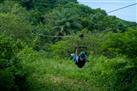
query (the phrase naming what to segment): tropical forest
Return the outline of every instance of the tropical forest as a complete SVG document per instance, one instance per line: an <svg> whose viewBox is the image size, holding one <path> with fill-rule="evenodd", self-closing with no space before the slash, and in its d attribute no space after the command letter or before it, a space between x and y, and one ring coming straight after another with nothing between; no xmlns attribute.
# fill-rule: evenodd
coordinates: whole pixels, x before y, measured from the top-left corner
<svg viewBox="0 0 137 91"><path fill-rule="evenodd" d="M112 15L108 15L106 11L100 8L94 9L93 8L83 4L81 4L76 0L0 0L0 91L137 91L137 23L129 21L124 20Z"/></svg>

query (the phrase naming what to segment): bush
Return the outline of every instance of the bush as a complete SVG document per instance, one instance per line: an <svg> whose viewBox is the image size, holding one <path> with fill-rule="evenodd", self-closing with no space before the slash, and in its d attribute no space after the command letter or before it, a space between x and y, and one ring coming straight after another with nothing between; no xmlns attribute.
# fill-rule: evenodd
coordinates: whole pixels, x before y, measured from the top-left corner
<svg viewBox="0 0 137 91"><path fill-rule="evenodd" d="M0 68L0 87L1 91L12 91L12 90L16 91L16 86L14 82L14 77L13 73L9 70L8 69L2 70Z"/></svg>
<svg viewBox="0 0 137 91"><path fill-rule="evenodd" d="M137 72L137 68L135 64L134 64L129 60L124 57L118 57L111 59L109 59L103 56L100 57L96 59L96 62L93 62L92 66L91 64L91 82L96 86L94 87L106 89L106 91L133 91L137 90L136 85L137 87L136 81L137 83L137 75L136 77Z"/></svg>
<svg viewBox="0 0 137 91"><path fill-rule="evenodd" d="M4 0L4 1L5 2L1 3L0 4L1 9L0 7L0 13L9 13L15 15L21 19L25 20L23 21L28 21L29 19L29 14L30 16L29 12L18 3L14 0L15 1L11 0L13 1L8 0Z"/></svg>
<svg viewBox="0 0 137 91"><path fill-rule="evenodd" d="M31 43L32 35L31 33L32 29L31 25L30 25L27 23L22 21L24 20L20 19L19 18L19 17L13 14L7 13L0 13L0 27L1 25L0 29L0 33L3 34L4 34L13 38L16 40L21 40L22 42Z"/></svg>
<svg viewBox="0 0 137 91"><path fill-rule="evenodd" d="M25 76L26 76L25 72L22 68L21 62L20 61L22 60L18 59L17 54L23 47L22 46L20 43L20 42L15 41L11 38L4 35L0 35L0 87L1 91L24 91L23 89L25 86Z"/></svg>
<svg viewBox="0 0 137 91"><path fill-rule="evenodd" d="M0 61L1 65L0 63L0 68L3 69L12 66L10 65L14 65L16 62L16 58L17 60L16 54L20 49L21 48L23 47L18 43L14 41L12 41L14 40L10 38L3 35L1 35L0 38L0 58L1 60Z"/></svg>
<svg viewBox="0 0 137 91"><path fill-rule="evenodd" d="M105 55L114 57L118 55L125 55L130 58L137 58L137 51L136 53L137 49L137 30L129 29L131 30L126 31L128 32L120 33L110 33L106 40L103 42L102 47L101 47Z"/></svg>
<svg viewBox="0 0 137 91"><path fill-rule="evenodd" d="M96 55L100 54L100 50L99 52L101 44L104 38L101 36L104 34L100 33L96 33L94 34L90 32L86 32L88 31L84 29L80 34L80 32L76 34L74 34L69 37L65 38L62 40L58 42L57 42L51 46L51 49L53 52L55 54L62 57L66 56L66 52L69 51L72 53L74 53L74 49L77 47L83 46L81 47L87 47L87 49L85 51L90 55ZM81 33L85 36L82 38L81 39L79 35L81 34ZM89 54L90 53L92 54Z"/></svg>

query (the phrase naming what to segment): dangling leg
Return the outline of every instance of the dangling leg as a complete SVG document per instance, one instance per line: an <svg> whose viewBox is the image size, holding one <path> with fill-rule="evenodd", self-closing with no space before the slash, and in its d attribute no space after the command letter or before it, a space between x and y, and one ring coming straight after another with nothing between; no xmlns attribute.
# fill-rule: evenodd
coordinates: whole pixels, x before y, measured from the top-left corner
<svg viewBox="0 0 137 91"><path fill-rule="evenodd" d="M78 62L78 57L79 59L78 54L78 49L77 47L74 55L73 53L73 59L74 63Z"/></svg>
<svg viewBox="0 0 137 91"><path fill-rule="evenodd" d="M73 56L73 59L74 63L78 62L78 57L75 53Z"/></svg>

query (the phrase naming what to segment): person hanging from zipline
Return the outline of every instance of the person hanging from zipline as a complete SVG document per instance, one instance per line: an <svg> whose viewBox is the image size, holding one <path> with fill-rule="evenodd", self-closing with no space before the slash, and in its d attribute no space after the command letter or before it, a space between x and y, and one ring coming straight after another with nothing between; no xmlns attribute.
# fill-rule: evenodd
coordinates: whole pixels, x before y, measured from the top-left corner
<svg viewBox="0 0 137 91"><path fill-rule="evenodd" d="M76 65L80 68L82 68L85 64L87 60L87 55L85 51L81 51L79 54L79 47L76 47L75 53L70 56L73 56L73 60Z"/></svg>

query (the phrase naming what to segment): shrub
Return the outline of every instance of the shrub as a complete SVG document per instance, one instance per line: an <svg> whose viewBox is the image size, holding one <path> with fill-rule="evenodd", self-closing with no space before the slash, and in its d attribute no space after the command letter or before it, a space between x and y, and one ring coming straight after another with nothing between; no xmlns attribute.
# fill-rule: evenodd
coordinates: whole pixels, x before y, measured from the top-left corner
<svg viewBox="0 0 137 91"><path fill-rule="evenodd" d="M91 64L91 83L92 81L95 86L95 87L100 88L105 88L106 90L107 91L135 91L137 89L136 86L137 78L136 73L137 75L137 69L136 65L132 63L129 59L127 59L124 57L118 57L110 59L107 58L103 56L100 57L96 59L96 62L93 62L92 66Z"/></svg>
<svg viewBox="0 0 137 91"><path fill-rule="evenodd" d="M72 53L73 53L75 48L78 47L82 47L80 46L84 47L86 47L88 48L84 51L88 51L87 52L89 55L96 55L100 54L100 50L99 52L101 44L104 38L101 36L104 34L100 33L101 34L97 33L94 34L90 32L86 32L88 31L84 29L80 34L80 32L76 34L74 34L69 37L65 38L62 40L57 42L51 46L51 51L52 49L53 53L58 55L62 57L66 56L66 52L69 51ZM81 39L79 35L81 34L81 33L85 36L82 38ZM93 53L91 54L88 53Z"/></svg>
<svg viewBox="0 0 137 91"><path fill-rule="evenodd" d="M137 49L137 30L129 29L131 30L126 31L128 32L120 33L110 33L108 37L107 36L107 40L103 42L102 47L101 47L105 55L106 54L108 56L114 56L112 57L119 55L125 55L130 58L136 58L137 56L137 51L136 53Z"/></svg>
<svg viewBox="0 0 137 91"><path fill-rule="evenodd" d="M25 85L23 85L25 82L25 72L22 68L21 63L17 56L17 53L23 48L21 44L20 43L20 42L15 41L11 38L4 35L0 35L0 89L3 91L23 91L23 89Z"/></svg>
<svg viewBox="0 0 137 91"><path fill-rule="evenodd" d="M0 27L1 25L0 29L0 33L3 34L4 34L13 38L16 40L20 40L27 43L31 43L32 36L31 33L32 28L31 25L27 24L29 23L23 22L24 21L17 16L13 14L7 13L0 13Z"/></svg>

